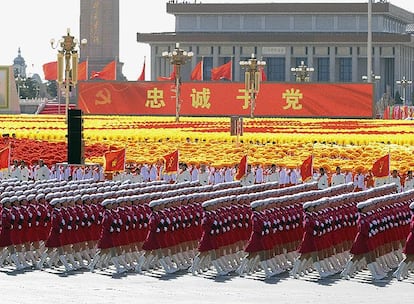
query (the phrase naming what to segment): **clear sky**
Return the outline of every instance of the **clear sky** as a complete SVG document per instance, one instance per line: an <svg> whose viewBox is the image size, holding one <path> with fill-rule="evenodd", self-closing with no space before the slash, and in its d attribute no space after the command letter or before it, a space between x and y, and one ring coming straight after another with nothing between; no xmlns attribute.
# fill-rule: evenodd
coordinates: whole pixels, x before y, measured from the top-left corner
<svg viewBox="0 0 414 304"><path fill-rule="evenodd" d="M28 73L37 73L43 78L42 64L56 60L57 51L52 49L49 42L52 37L58 40L61 36L66 34L66 29L70 28L73 35L80 40L79 34L80 0L2 0L0 4L0 36L2 41L0 51L0 65L11 65L17 54L18 47L21 47L22 55L26 61ZM147 56L147 63L149 63L149 45L136 43L136 32L146 33L155 32L169 32L174 31L174 17L166 12L166 0L120 0L120 61L124 62L123 72L128 80L136 80L142 68L144 56ZM267 0L201 0L202 3L219 3L298 2L304 3L317 2L337 2L366 3L369 1L353 0L342 0L336 1L332 0L312 1L281 0L275 1ZM391 0L390 2L414 13L414 0ZM147 79L149 76L149 64L147 64ZM186 0L190 3L195 0Z"/></svg>

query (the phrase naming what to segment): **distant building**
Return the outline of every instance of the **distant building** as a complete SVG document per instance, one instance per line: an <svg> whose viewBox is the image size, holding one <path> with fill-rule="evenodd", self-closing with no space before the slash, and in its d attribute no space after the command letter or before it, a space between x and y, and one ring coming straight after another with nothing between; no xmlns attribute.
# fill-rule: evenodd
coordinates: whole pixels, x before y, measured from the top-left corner
<svg viewBox="0 0 414 304"><path fill-rule="evenodd" d="M266 71L268 81L292 82L295 78L290 68L299 66L301 61L315 69L311 76L311 82L362 82L362 77L367 75L367 44L368 10L367 3L248 3L226 4L177 3L177 0L166 3L167 13L175 15L176 30L171 33L137 33L137 41L150 44L151 51L151 80L161 75L169 75L172 69L168 61L162 57L162 51L173 49L176 42L180 43L181 48L195 52L192 62L184 67L182 74L184 80L188 80L190 72L203 57L204 63L204 80L210 80L210 69L233 59L233 81L244 81L244 71L240 68L239 61L247 59L253 53L267 62ZM414 14L385 1L373 3L372 29L373 33L373 73L382 77L376 84L376 100L386 92L393 94L400 89L394 82L404 76L408 79L413 79L414 42L411 35L406 33L407 26L414 23Z"/></svg>
<svg viewBox="0 0 414 304"><path fill-rule="evenodd" d="M123 63L119 62L119 0L80 0L80 39L87 38L87 45L81 48L80 61L84 61L88 58L88 65L89 77L92 71L101 71L103 67L115 59L117 63L117 80L127 80L122 73L122 69Z"/></svg>
<svg viewBox="0 0 414 304"><path fill-rule="evenodd" d="M19 46L18 51L18 55L13 61L13 67L14 75L15 77L26 78L26 70L27 66L25 62L25 60L21 55L21 50Z"/></svg>

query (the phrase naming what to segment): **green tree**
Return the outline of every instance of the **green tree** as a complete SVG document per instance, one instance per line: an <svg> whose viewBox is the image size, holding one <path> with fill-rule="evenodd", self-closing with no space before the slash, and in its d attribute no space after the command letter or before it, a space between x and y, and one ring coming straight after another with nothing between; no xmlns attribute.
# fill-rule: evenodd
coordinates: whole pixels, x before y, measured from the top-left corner
<svg viewBox="0 0 414 304"><path fill-rule="evenodd" d="M17 85L19 94L21 99L33 99L38 97L39 93L39 84L34 80L30 77L26 78L21 79L21 77L16 84Z"/></svg>
<svg viewBox="0 0 414 304"><path fill-rule="evenodd" d="M403 103L403 101L399 92L400 91L396 91L394 99L395 100L395 104L402 105Z"/></svg>
<svg viewBox="0 0 414 304"><path fill-rule="evenodd" d="M53 98L57 97L58 91L58 86L57 81L47 81L46 85L46 89L48 94L51 98Z"/></svg>

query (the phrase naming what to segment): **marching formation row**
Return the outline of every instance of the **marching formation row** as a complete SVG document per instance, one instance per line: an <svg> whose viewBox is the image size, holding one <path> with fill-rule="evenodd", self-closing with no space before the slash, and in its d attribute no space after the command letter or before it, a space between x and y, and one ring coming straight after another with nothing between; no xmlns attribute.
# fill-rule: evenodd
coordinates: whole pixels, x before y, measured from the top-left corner
<svg viewBox="0 0 414 304"><path fill-rule="evenodd" d="M314 270L323 278L340 272L343 279L352 277L361 269L368 268L375 280L383 279L392 269L399 280L406 278L414 266L414 202L414 190L398 193L395 183L357 192L352 182L320 190L317 182L281 187L275 182L243 186L238 182L233 182L201 186L197 181L174 184L158 181L143 183L86 180L72 181L42 180L36 182L12 180L0 181L0 196L2 220L0 234L0 267L7 265L20 270L25 268L64 267L66 272L86 267L93 271L114 266L117 273L132 271L140 272L160 268L169 274L186 268L195 275L214 268L219 276L235 272L241 275L262 271L269 277L288 271L296 278Z"/></svg>

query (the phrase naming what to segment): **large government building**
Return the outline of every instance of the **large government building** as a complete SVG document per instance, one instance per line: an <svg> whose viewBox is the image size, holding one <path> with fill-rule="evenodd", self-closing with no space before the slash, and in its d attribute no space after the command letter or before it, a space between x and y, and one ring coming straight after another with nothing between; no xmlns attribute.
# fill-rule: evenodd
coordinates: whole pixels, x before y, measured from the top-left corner
<svg viewBox="0 0 414 304"><path fill-rule="evenodd" d="M210 80L210 70L233 59L233 81L243 81L244 73L238 62L249 58L252 53L266 61L267 81L284 82L294 81L294 76L290 69L300 65L302 61L309 67L313 67L315 71L311 75L311 82L362 82L367 73L368 3L259 3L207 4L172 1L166 4L167 13L175 15L175 32L153 33L137 33L137 41L150 44L151 50L151 77L154 81L159 75L168 76L173 68L162 55L162 51L171 51L179 41L181 48L193 52L194 56L191 63L184 66L182 74L184 80L188 80L191 71L202 58L204 63L204 80ZM403 77L413 79L414 42L411 35L407 30L414 21L414 14L385 1L372 4L372 73L382 78L376 81L376 100L386 92L394 95L396 91L401 90L395 82ZM407 96L412 91L407 88Z"/></svg>

